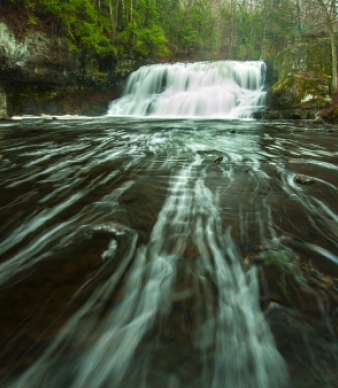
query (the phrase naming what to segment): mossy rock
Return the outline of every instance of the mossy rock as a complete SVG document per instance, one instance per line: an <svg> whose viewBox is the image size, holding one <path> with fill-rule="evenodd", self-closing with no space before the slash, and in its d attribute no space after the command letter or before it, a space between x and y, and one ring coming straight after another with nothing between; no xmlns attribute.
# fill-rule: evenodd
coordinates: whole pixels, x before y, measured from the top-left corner
<svg viewBox="0 0 338 388"><path fill-rule="evenodd" d="M323 39L318 39L296 44L288 47L277 55L274 61L273 68L275 69L278 78L283 78L294 75L294 74L305 71L312 71L320 75L331 74L332 69L331 64L331 48L329 38L321 38Z"/></svg>
<svg viewBox="0 0 338 388"><path fill-rule="evenodd" d="M270 103L273 108L284 109L321 109L331 105L332 100L328 93L329 93L329 89L330 77L326 75L319 75L312 71L300 72L290 76L281 79L271 88L270 95Z"/></svg>
<svg viewBox="0 0 338 388"><path fill-rule="evenodd" d="M338 107L333 106L320 112L320 116L316 118L325 121L336 123L338 122Z"/></svg>

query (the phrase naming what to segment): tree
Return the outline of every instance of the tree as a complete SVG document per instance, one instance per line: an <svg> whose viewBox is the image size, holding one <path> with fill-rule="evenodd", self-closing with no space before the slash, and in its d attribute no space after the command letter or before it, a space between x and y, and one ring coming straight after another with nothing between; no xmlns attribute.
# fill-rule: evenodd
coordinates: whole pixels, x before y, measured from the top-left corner
<svg viewBox="0 0 338 388"><path fill-rule="evenodd" d="M334 26L337 21L337 17L336 0L331 0L327 1L323 0L316 0L322 11L324 16L324 21L329 33L331 50L331 64L332 68L331 72L331 93L333 94L337 92L337 49L335 39L335 35Z"/></svg>

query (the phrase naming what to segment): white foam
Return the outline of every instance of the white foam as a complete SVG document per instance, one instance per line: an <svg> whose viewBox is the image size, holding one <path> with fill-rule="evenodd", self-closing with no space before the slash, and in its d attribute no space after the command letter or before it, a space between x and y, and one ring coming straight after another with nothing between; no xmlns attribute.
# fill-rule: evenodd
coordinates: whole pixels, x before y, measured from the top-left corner
<svg viewBox="0 0 338 388"><path fill-rule="evenodd" d="M107 116L123 116L184 117L232 118L251 118L254 111L264 106L266 94L263 90L266 66L263 62L256 61L248 62L226 61L208 62L164 64L160 64L142 67L131 75L128 79L123 97L111 103Z"/></svg>

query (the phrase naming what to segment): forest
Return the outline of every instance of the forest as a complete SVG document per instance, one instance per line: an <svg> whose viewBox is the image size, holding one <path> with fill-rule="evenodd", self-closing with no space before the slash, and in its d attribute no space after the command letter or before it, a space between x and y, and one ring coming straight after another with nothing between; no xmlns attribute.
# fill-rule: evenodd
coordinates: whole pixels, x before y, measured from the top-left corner
<svg viewBox="0 0 338 388"><path fill-rule="evenodd" d="M311 39L315 37L334 37L335 25L337 17L336 0L158 0L9 0L15 3L21 2L26 11L26 25L32 28L48 23L49 32L55 35L67 37L71 48L99 54L128 55L136 55L141 57L162 58L197 56L198 59L218 59L222 58L244 60L255 60L272 58L285 47L302 39Z"/></svg>

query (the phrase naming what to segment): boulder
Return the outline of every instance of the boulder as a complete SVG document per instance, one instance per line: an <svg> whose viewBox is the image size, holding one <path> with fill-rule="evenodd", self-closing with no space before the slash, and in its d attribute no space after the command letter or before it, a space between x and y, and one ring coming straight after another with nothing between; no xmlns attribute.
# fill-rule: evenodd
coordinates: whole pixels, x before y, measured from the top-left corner
<svg viewBox="0 0 338 388"><path fill-rule="evenodd" d="M332 100L329 94L329 89L330 77L316 74L312 71L304 71L280 79L271 89L269 97L271 107L277 109L322 109L331 105Z"/></svg>

